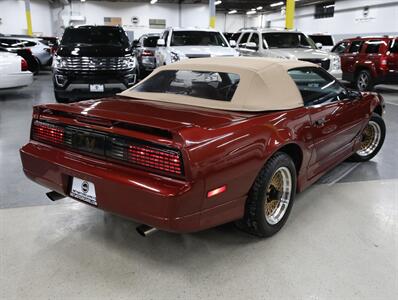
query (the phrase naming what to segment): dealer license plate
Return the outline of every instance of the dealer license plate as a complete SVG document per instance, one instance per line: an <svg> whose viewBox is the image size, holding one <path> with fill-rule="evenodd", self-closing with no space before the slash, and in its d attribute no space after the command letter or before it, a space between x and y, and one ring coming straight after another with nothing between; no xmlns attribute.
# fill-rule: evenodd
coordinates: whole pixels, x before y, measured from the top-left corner
<svg viewBox="0 0 398 300"><path fill-rule="evenodd" d="M90 91L91 92L104 92L104 85L102 84L91 84L89 85Z"/></svg>
<svg viewBox="0 0 398 300"><path fill-rule="evenodd" d="M97 206L95 187L94 184L88 181L84 180L74 177L72 180L72 185L70 193L70 196L77 199L84 201L93 205Z"/></svg>

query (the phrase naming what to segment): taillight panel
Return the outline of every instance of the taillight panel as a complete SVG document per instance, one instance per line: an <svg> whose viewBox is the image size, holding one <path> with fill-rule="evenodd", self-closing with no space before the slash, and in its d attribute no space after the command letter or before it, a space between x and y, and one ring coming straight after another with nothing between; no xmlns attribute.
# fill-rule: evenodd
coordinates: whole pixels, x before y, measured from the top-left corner
<svg viewBox="0 0 398 300"><path fill-rule="evenodd" d="M145 169L176 176L183 176L184 172L181 153L179 150L170 148L162 145L157 145L147 142L119 136L111 135L101 132L73 126L55 124L34 120L32 124L32 131L31 138L34 140L70 149L73 151L87 153L95 156L122 162L125 164L137 166Z"/></svg>

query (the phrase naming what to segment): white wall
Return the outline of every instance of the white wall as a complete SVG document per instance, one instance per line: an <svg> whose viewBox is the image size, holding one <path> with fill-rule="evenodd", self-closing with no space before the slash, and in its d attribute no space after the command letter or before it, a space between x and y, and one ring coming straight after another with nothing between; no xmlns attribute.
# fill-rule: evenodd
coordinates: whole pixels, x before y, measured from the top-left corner
<svg viewBox="0 0 398 300"><path fill-rule="evenodd" d="M190 27L188 26L204 27L208 27L209 14L208 9L208 5L199 5L191 4L181 5L181 15L179 12L179 6L176 4L160 4L150 5L149 1L144 3L96 1L87 1L85 2L73 2L72 6L68 5L63 7L53 8L54 30L57 35L61 35L63 31L63 27L70 26L70 16L80 15L85 17L85 22L77 24L89 24L104 25L104 17L118 17L122 18L122 25L128 31L134 31L134 38L138 38L141 34L151 32L161 32L163 29L149 29L149 19L166 19L166 27L175 26ZM139 18L139 23L135 25L131 23L131 18L135 16Z"/></svg>
<svg viewBox="0 0 398 300"><path fill-rule="evenodd" d="M333 34L337 40L342 38L363 35L378 35L385 34L398 35L398 0L345 0L343 1L336 1L334 18L315 19L313 15L315 10L314 6L305 7L296 9L295 20L295 28L306 33L323 32L327 32ZM272 27L285 27L285 22L284 17L279 13L264 15L262 25L265 26L266 21L270 19ZM364 19L363 12L363 8L369 5L369 16Z"/></svg>
<svg viewBox="0 0 398 300"><path fill-rule="evenodd" d="M1 20L0 29L0 33L7 34L27 34L27 25L25 11L25 5L23 0L0 0L0 16ZM31 7L32 25L34 33L41 35L52 35L52 31L51 10L48 1L38 0L31 0Z"/></svg>

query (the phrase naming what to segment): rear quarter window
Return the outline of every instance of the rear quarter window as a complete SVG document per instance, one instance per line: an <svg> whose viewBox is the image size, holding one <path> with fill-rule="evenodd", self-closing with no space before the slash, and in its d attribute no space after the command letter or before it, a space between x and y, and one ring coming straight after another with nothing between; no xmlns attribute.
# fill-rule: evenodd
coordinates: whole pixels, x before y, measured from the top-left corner
<svg viewBox="0 0 398 300"><path fill-rule="evenodd" d="M157 93L165 93L188 96L220 101L231 101L241 78L238 74L230 73L203 71L181 70L166 70L160 72L133 88L132 91L138 92Z"/></svg>
<svg viewBox="0 0 398 300"><path fill-rule="evenodd" d="M389 47L390 54L391 53L398 53L398 39L393 40L395 39L391 40Z"/></svg>

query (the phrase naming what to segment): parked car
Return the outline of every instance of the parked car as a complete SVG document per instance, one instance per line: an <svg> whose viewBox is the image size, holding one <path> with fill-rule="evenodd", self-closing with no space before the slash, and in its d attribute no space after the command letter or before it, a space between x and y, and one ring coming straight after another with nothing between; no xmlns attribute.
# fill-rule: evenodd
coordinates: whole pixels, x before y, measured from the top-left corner
<svg viewBox="0 0 398 300"><path fill-rule="evenodd" d="M56 37L42 36L41 38L40 36L40 41L44 44L45 44L51 48L51 52L54 54L58 49L59 43L59 39Z"/></svg>
<svg viewBox="0 0 398 300"><path fill-rule="evenodd" d="M318 64L339 80L342 78L342 73L339 56L333 53L329 53L325 51L318 49L312 40L302 33L297 31L261 28L251 28L241 30L233 36L238 39L236 41L237 46L236 49L244 56L249 56L272 57L306 61Z"/></svg>
<svg viewBox="0 0 398 300"><path fill-rule="evenodd" d="M343 79L348 81L355 85L355 87L361 91L371 90L376 84L385 84L398 83L398 37L361 37L346 39L340 42L333 48L332 52L340 55L343 73Z"/></svg>
<svg viewBox="0 0 398 300"><path fill-rule="evenodd" d="M2 36L4 37L0 37L0 47L1 47L13 52L17 52L19 50L29 49L39 65L41 67L51 66L52 61L52 57L51 48L41 42L36 38L29 38L6 36Z"/></svg>
<svg viewBox="0 0 398 300"><path fill-rule="evenodd" d="M54 200L68 196L101 209L133 219L147 225L137 228L144 235L156 228L174 232L193 232L238 220L241 227L258 236L271 236L281 229L287 219L292 207L296 191L304 190L332 168L348 158L360 162L372 159L381 148L385 137L385 125L383 120L384 102L380 95L349 90L322 68L312 63L282 59L250 58L228 58L224 57L186 60L158 68L144 80L117 96L68 105L48 104L34 107L30 142L20 150L24 172L29 178L51 190L48 196Z"/></svg>
<svg viewBox="0 0 398 300"><path fill-rule="evenodd" d="M124 90L136 82L138 65L127 36L123 29L117 26L88 26L70 27L66 28L58 50L54 59L53 70L53 80L55 97L57 102L70 102L90 98L104 97L106 95L113 95Z"/></svg>
<svg viewBox="0 0 398 300"><path fill-rule="evenodd" d="M28 70L28 66L26 60L16 54L7 52L6 50L0 48L0 89L11 88L26 86L30 85L33 80L33 74Z"/></svg>
<svg viewBox="0 0 398 300"><path fill-rule="evenodd" d="M331 51L335 44L333 36L331 34L319 33L314 33L316 34L312 34L308 35L314 42L318 49L321 49L327 51Z"/></svg>
<svg viewBox="0 0 398 300"><path fill-rule="evenodd" d="M183 59L207 57L228 56L237 56L239 55L234 49L230 47L227 41L221 32L211 29L195 29L173 28L166 29L157 43L157 49L155 54L157 66L167 65Z"/></svg>
<svg viewBox="0 0 398 300"><path fill-rule="evenodd" d="M5 52L15 53L21 57L24 58L27 63L27 69L34 74L38 74L40 70L40 64L34 56L29 48L16 49L10 48L6 48L0 47L0 51Z"/></svg>
<svg viewBox="0 0 398 300"><path fill-rule="evenodd" d="M137 40L133 42L133 45L138 62L139 66L139 73L141 77L145 77L156 68L156 63L155 54L157 42L160 37L160 34L144 34Z"/></svg>

